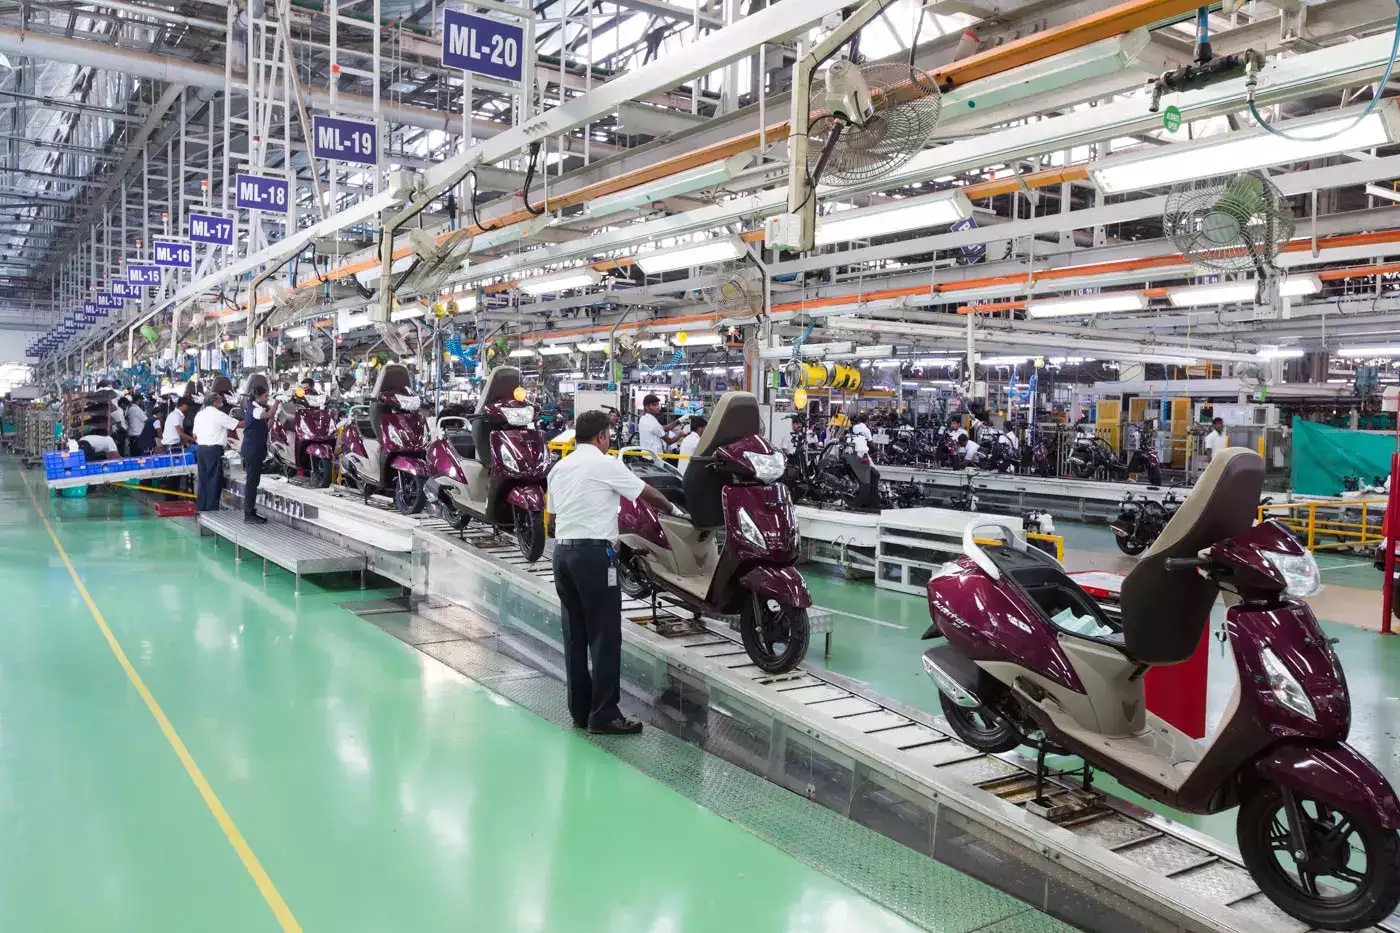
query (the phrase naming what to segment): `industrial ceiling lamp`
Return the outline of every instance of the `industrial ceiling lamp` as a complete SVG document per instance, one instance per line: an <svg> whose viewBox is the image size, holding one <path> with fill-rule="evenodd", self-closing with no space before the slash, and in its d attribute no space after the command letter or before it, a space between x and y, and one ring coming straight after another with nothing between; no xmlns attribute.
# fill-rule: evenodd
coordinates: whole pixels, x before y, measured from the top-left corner
<svg viewBox="0 0 1400 933"><path fill-rule="evenodd" d="M733 235L715 239L698 241L675 248L640 252L634 259L645 274L654 274L735 260L744 255L746 250L742 241Z"/></svg>
<svg viewBox="0 0 1400 933"><path fill-rule="evenodd" d="M1258 284L1254 279L1240 282L1225 282L1168 289L1167 297L1175 307L1189 307L1254 301L1258 292ZM1294 275L1278 283L1278 294L1282 297L1297 297L1315 294L1321 290L1321 279L1315 275Z"/></svg>
<svg viewBox="0 0 1400 933"><path fill-rule="evenodd" d="M532 295L551 294L567 290L590 287L602 281L602 274L587 265L550 274L520 280L516 285L520 290Z"/></svg>
<svg viewBox="0 0 1400 933"><path fill-rule="evenodd" d="M824 215L819 220L816 232L816 245L824 245L938 226L946 226L972 216L972 205L964 193L957 189L951 189L928 196L901 199L877 206Z"/></svg>
<svg viewBox="0 0 1400 933"><path fill-rule="evenodd" d="M1041 318L1143 310L1147 308L1147 298L1141 292L1115 292L1106 294L1088 295L1057 299L1031 299L1027 305L1027 315L1032 318Z"/></svg>

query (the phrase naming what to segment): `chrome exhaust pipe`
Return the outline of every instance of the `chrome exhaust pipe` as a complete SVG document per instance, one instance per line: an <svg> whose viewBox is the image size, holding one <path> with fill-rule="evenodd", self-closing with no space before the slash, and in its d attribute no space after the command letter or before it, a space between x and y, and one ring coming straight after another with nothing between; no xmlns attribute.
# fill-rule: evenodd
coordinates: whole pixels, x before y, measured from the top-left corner
<svg viewBox="0 0 1400 933"><path fill-rule="evenodd" d="M940 692L960 707L971 709L981 708L983 704L977 696L960 684L957 680L944 670L926 652L922 657L924 669Z"/></svg>

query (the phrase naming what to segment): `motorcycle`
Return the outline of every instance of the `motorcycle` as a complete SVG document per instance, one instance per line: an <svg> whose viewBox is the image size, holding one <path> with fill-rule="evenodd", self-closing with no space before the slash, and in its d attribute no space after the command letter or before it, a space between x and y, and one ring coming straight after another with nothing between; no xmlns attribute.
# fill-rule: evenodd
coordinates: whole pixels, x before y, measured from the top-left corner
<svg viewBox="0 0 1400 933"><path fill-rule="evenodd" d="M425 488L426 499L458 531L474 519L500 529L512 529L519 549L528 561L538 560L545 547L544 513L546 478L550 463L544 435L535 427L536 408L525 400L520 369L504 365L492 371L473 415L439 417L437 437L428 447L427 456L432 475Z"/></svg>
<svg viewBox="0 0 1400 933"><path fill-rule="evenodd" d="M1153 544L1181 505L1174 491L1168 491L1160 502L1152 500L1145 495L1125 494L1121 502L1119 515L1110 525L1117 545L1123 553L1133 557L1140 554Z"/></svg>
<svg viewBox="0 0 1400 933"><path fill-rule="evenodd" d="M426 457L428 434L426 419L418 411L422 402L411 392L410 372L402 363L388 363L381 368L377 377L367 418L352 418L344 427L339 444L339 462L346 484L361 491L366 502L375 493L391 495L396 508L403 514L417 514L425 505L425 486L429 473Z"/></svg>
<svg viewBox="0 0 1400 933"><path fill-rule="evenodd" d="M1143 421L1139 429L1137 446L1130 457L1125 468L1126 474L1145 474L1149 485L1158 486L1162 481L1159 457L1155 442L1156 430L1152 420L1148 419Z"/></svg>
<svg viewBox="0 0 1400 933"><path fill-rule="evenodd" d="M769 674L791 671L804 657L811 634L807 610L813 601L797 568L800 538L792 497L781 481L785 458L762 435L762 418L756 397L747 392L727 392L721 397L683 476L637 447L619 452L627 466L690 513L686 518L659 514L642 500L620 502L617 559L620 586L627 597L640 599L662 590L699 612L737 617L744 648L755 665Z"/></svg>
<svg viewBox="0 0 1400 933"><path fill-rule="evenodd" d="M977 435L974 454L969 459L970 463L985 471L1003 473L1015 471L1019 458L1017 445L1013 437L1007 433L990 427L984 427Z"/></svg>
<svg viewBox="0 0 1400 933"><path fill-rule="evenodd" d="M880 474L872 464L868 439L863 434L853 434L847 429L839 439L828 442L818 461L818 470L826 475L829 487L846 489L845 504L852 509L866 511L878 511L881 507Z"/></svg>
<svg viewBox="0 0 1400 933"><path fill-rule="evenodd" d="M922 656L950 726L963 741L984 752L1005 752L1025 743L1039 748L1037 775L1043 782L1047 752L1081 757L1086 785L1093 768L1101 769L1135 792L1184 812L1213 814L1238 805L1236 835L1245 866L1262 891L1284 911L1314 928L1356 931L1382 920L1400 901L1400 798L1376 767L1347 745L1351 708L1340 661L1303 598L1320 590L1318 569L1311 554L1274 521L1253 525L1265 472L1262 458L1248 449L1228 448L1215 458L1151 550L1123 580L1119 620L1112 620L1050 557L1026 545L1009 526L1000 528L1001 547L981 547L986 528L965 530L964 555L938 573L926 587L932 622L924 637L947 640ZM1216 734L1199 743L1146 710L1143 675L1150 667L1180 663L1194 654L1209 624L1211 609L1222 589L1229 595L1224 628L1240 677Z"/></svg>
<svg viewBox="0 0 1400 933"><path fill-rule="evenodd" d="M330 487L335 459L336 427L334 415L326 409L324 396L283 394L274 402L269 428L269 451L281 470L290 477L306 472L314 489Z"/></svg>
<svg viewBox="0 0 1400 933"><path fill-rule="evenodd" d="M1104 438L1094 433L1081 433L1076 436L1072 450L1067 463L1072 474L1079 479L1111 479L1122 475L1126 472L1117 454Z"/></svg>

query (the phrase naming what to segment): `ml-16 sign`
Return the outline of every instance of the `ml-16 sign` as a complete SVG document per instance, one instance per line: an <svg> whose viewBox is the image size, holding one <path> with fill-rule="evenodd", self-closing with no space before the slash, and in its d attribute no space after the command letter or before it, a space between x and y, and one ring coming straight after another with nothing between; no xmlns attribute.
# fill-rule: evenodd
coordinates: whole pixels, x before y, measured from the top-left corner
<svg viewBox="0 0 1400 933"><path fill-rule="evenodd" d="M346 161L375 166L378 160L377 139L377 127L375 123L316 115L313 119L313 154L316 158Z"/></svg>
<svg viewBox="0 0 1400 933"><path fill-rule="evenodd" d="M290 187L288 179L240 173L236 175L235 190L235 206L240 209L283 212L287 212L290 204Z"/></svg>
<svg viewBox="0 0 1400 933"><path fill-rule="evenodd" d="M176 268L189 269L193 267L193 247L191 243L182 240L162 239L152 239L152 257L155 265Z"/></svg>
<svg viewBox="0 0 1400 933"><path fill-rule="evenodd" d="M188 215L188 234L190 241L216 245L232 246L234 242L234 223L232 219L215 214L191 211Z"/></svg>
<svg viewBox="0 0 1400 933"><path fill-rule="evenodd" d="M523 27L498 20L445 9L441 60L444 65L473 73L518 83L523 82L524 74L524 31Z"/></svg>

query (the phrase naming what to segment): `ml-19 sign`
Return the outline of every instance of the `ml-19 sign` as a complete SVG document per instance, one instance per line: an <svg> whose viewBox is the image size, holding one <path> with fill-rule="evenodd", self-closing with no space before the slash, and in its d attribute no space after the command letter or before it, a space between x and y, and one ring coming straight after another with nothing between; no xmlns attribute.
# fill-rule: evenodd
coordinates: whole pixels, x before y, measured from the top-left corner
<svg viewBox="0 0 1400 933"><path fill-rule="evenodd" d="M375 166L378 160L377 127L374 122L366 122L318 115L313 118L313 154L316 158L346 161Z"/></svg>

